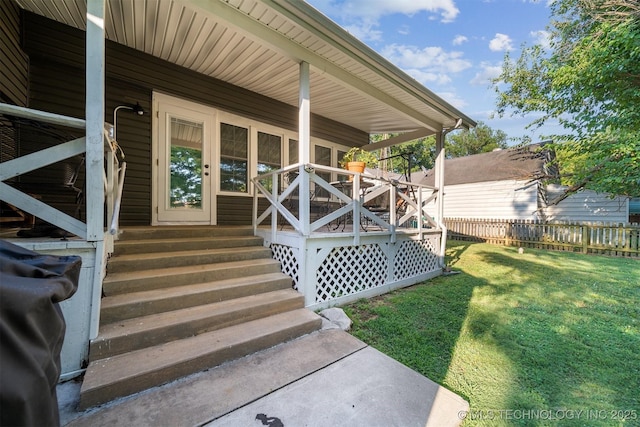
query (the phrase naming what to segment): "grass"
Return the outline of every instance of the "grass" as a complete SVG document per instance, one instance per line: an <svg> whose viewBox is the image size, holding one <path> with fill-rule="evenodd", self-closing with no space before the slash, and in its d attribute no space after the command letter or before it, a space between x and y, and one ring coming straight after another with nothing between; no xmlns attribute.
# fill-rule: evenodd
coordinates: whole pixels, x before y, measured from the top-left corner
<svg viewBox="0 0 640 427"><path fill-rule="evenodd" d="M369 300L361 300L344 308L354 322L352 333L365 342L462 396L470 402L470 411L463 426L500 425L586 425L591 426L640 425L640 261L636 260L529 249L520 255L517 249L485 244L449 241L447 263L462 274L439 277L431 281Z"/></svg>

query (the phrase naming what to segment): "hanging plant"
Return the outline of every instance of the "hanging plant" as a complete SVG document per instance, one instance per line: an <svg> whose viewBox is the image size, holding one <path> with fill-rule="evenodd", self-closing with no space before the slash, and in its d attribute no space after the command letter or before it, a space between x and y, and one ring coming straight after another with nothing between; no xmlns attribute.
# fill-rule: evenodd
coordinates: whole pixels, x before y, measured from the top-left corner
<svg viewBox="0 0 640 427"><path fill-rule="evenodd" d="M364 150L359 147L353 147L348 151L347 151L339 162L341 166L346 169L349 169L348 164L356 162L364 163L363 169L365 167L373 168L377 167L379 161L376 155L372 152Z"/></svg>

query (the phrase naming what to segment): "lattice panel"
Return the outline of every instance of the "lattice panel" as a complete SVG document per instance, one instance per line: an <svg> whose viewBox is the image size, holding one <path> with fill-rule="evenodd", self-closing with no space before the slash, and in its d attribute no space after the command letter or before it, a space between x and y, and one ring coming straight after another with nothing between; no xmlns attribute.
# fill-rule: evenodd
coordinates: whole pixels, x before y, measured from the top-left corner
<svg viewBox="0 0 640 427"><path fill-rule="evenodd" d="M273 258L281 263L281 268L283 273L291 277L293 281L293 288L299 291L299 263L294 252L294 248L287 246L275 244L272 244L271 247Z"/></svg>
<svg viewBox="0 0 640 427"><path fill-rule="evenodd" d="M410 240L402 242L394 260L394 280L400 280L436 270L438 269L438 257L436 247L438 243L438 237L425 240Z"/></svg>
<svg viewBox="0 0 640 427"><path fill-rule="evenodd" d="M339 247L333 249L323 261L317 270L316 302L323 302L385 284L387 277L388 266L389 262L381 247L377 244L368 245Z"/></svg>

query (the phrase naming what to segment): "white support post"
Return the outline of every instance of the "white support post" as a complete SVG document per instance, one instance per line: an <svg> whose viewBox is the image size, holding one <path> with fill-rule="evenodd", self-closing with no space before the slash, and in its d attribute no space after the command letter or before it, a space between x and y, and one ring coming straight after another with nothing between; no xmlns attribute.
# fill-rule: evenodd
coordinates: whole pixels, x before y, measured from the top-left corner
<svg viewBox="0 0 640 427"><path fill-rule="evenodd" d="M437 222L442 229L441 243L439 257L439 263L443 268L445 265L444 259L446 247L446 230L444 227L444 177L445 155L445 147L444 142L446 133L441 131L436 134L436 149L435 172L435 185L437 188L438 193L436 201L436 212Z"/></svg>
<svg viewBox="0 0 640 427"><path fill-rule="evenodd" d="M305 166L310 162L310 71L308 62L301 62L299 74L299 124L298 141L299 147L298 151L300 164L299 171L300 182L299 189L299 218L301 225L302 234L309 237L310 231L310 202L309 197L305 197L310 193L310 178L305 170Z"/></svg>
<svg viewBox="0 0 640 427"><path fill-rule="evenodd" d="M105 7L105 0L87 0L86 61L86 105L85 109L86 121L86 194L87 241L102 241L104 237L104 185L103 181L104 169L104 140L103 131L104 127L105 55L104 25Z"/></svg>

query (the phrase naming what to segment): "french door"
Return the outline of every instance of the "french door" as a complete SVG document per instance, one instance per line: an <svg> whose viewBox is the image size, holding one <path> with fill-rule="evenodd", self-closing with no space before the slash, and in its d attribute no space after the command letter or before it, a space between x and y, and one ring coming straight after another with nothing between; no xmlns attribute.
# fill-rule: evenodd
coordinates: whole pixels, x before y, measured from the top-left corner
<svg viewBox="0 0 640 427"><path fill-rule="evenodd" d="M155 177L155 223L215 224L215 198L211 192L213 179L212 150L214 134L215 111L208 107L159 94L154 94L154 105L157 110L155 117L156 146Z"/></svg>

